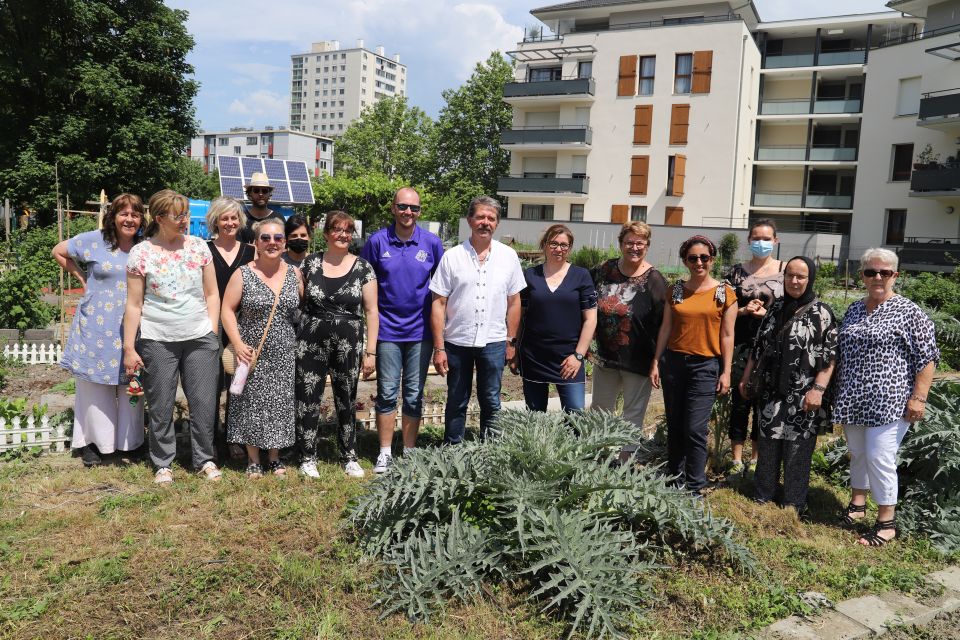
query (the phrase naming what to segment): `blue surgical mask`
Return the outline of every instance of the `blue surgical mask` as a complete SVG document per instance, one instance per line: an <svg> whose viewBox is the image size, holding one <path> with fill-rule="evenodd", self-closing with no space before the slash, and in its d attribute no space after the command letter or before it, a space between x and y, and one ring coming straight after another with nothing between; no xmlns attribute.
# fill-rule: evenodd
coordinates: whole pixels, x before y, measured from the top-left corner
<svg viewBox="0 0 960 640"><path fill-rule="evenodd" d="M754 240L750 242L750 250L753 255L757 257L767 257L773 252L774 242L765 240Z"/></svg>

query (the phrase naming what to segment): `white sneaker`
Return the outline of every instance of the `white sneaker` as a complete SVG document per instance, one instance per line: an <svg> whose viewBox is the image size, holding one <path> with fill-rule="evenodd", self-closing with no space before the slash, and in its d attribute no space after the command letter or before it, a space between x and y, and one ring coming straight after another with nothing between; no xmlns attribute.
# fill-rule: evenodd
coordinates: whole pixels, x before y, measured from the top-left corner
<svg viewBox="0 0 960 640"><path fill-rule="evenodd" d="M392 455L385 453L380 453L375 464L372 471L376 474L381 474L386 472L392 466Z"/></svg>
<svg viewBox="0 0 960 640"><path fill-rule="evenodd" d="M310 478L318 479L320 475L317 469L316 462L312 460L307 460L302 463L299 468L300 473Z"/></svg>
<svg viewBox="0 0 960 640"><path fill-rule="evenodd" d="M344 471L348 476L358 478L362 478L366 475L363 469L362 469L357 461L348 461L344 466Z"/></svg>

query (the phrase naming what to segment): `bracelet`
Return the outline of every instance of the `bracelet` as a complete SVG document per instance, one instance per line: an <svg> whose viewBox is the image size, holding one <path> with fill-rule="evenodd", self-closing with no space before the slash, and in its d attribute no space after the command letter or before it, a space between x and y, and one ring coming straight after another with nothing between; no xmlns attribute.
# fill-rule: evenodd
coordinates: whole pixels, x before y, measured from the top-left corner
<svg viewBox="0 0 960 640"><path fill-rule="evenodd" d="M910 399L915 400L921 403L925 404L927 400L927 398L926 397L922 397L916 394L911 394L909 398Z"/></svg>
<svg viewBox="0 0 960 640"><path fill-rule="evenodd" d="M826 391L826 387L822 385L815 383L812 385L812 389L816 390L822 393Z"/></svg>
<svg viewBox="0 0 960 640"><path fill-rule="evenodd" d="M374 352L364 351L365 355L369 356L376 357L376 353Z"/></svg>
<svg viewBox="0 0 960 640"><path fill-rule="evenodd" d="M434 348L434 352L444 352L447 350L444 348Z"/></svg>

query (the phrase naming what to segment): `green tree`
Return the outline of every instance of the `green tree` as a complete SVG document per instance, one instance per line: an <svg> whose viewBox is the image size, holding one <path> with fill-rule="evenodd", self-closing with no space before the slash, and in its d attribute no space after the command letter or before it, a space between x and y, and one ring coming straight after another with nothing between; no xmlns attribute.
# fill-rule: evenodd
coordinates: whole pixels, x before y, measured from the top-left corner
<svg viewBox="0 0 960 640"><path fill-rule="evenodd" d="M316 202L311 212L311 217L316 217L330 210L343 210L362 222L364 235L391 223L392 219L390 208L395 192L409 183L400 177L391 178L379 172L371 172L352 176L340 172L332 176L325 176L312 184Z"/></svg>
<svg viewBox="0 0 960 640"><path fill-rule="evenodd" d="M511 66L501 54L495 51L482 63L477 64L470 78L459 89L443 91L445 102L437 121L433 158L437 180L446 188L459 184L459 191L496 194L497 178L509 173L509 153L500 147L501 131L511 126L512 114L510 106L503 102L503 85L512 79Z"/></svg>
<svg viewBox="0 0 960 640"><path fill-rule="evenodd" d="M170 9L160 0L7 0L0 3L0 195L49 211L55 205L54 164L58 169L61 193L80 203L104 189L109 193L131 192L148 195L176 177L180 153L196 130L192 101L199 85L188 77L194 72L185 57L195 43L185 28L186 11Z"/></svg>
<svg viewBox="0 0 960 640"><path fill-rule="evenodd" d="M182 157L177 160L175 175L170 183L170 188L192 199L205 200L212 200L220 195L219 178L219 173L216 168L206 174L201 164L189 158Z"/></svg>
<svg viewBox="0 0 960 640"><path fill-rule="evenodd" d="M427 114L417 107L409 106L404 96L382 99L363 110L360 118L351 124L337 141L335 151L335 173L356 177L371 173L377 173L391 180L398 179L412 183L421 183L432 171L429 153L434 124Z"/></svg>

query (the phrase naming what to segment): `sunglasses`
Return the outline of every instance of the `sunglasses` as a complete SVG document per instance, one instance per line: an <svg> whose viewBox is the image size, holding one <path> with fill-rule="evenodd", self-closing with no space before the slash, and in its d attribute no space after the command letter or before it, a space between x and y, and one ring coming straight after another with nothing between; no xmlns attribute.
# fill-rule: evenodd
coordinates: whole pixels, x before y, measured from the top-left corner
<svg viewBox="0 0 960 640"><path fill-rule="evenodd" d="M248 193L261 194L268 194L272 192L272 188L259 188L253 187L248 189Z"/></svg>
<svg viewBox="0 0 960 640"><path fill-rule="evenodd" d="M396 206L399 211L405 211L408 209L414 213L419 213L421 210L421 205L410 204L406 203L396 203L395 207Z"/></svg>
<svg viewBox="0 0 960 640"><path fill-rule="evenodd" d="M259 239L262 242L268 243L272 240L273 242L278 243L285 241L286 237L284 234L272 234L274 235L263 233L265 234L260 234Z"/></svg>
<svg viewBox="0 0 960 640"><path fill-rule="evenodd" d="M687 262L692 264L696 264L698 262L707 263L713 258L709 254L705 254L695 255L691 254L686 257Z"/></svg>
<svg viewBox="0 0 960 640"><path fill-rule="evenodd" d="M864 269L862 272L865 278L874 278L879 274L883 279L887 279L893 276L896 272L892 270L888 269L879 270L871 269Z"/></svg>

